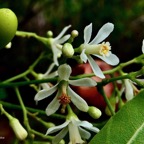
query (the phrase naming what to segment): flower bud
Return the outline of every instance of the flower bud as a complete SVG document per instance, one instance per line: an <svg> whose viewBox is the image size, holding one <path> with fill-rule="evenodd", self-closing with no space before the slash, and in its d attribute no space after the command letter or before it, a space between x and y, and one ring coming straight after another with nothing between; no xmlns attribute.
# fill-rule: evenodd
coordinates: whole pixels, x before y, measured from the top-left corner
<svg viewBox="0 0 144 144"><path fill-rule="evenodd" d="M73 30L71 33L71 35L73 38L77 37L79 33L78 32L77 30Z"/></svg>
<svg viewBox="0 0 144 144"><path fill-rule="evenodd" d="M47 31L47 35L48 37L52 37L53 36L53 32L51 31Z"/></svg>
<svg viewBox="0 0 144 144"><path fill-rule="evenodd" d="M55 124L51 122L43 122L43 125L48 128L56 126L55 125Z"/></svg>
<svg viewBox="0 0 144 144"><path fill-rule="evenodd" d="M27 132L20 123L18 119L14 118L13 117L10 121L10 125L14 132L16 136L19 140L23 140L26 139L26 138L28 134Z"/></svg>
<svg viewBox="0 0 144 144"><path fill-rule="evenodd" d="M73 46L69 43L65 43L62 48L62 51L63 55L69 58L73 56L74 55L74 51Z"/></svg>
<svg viewBox="0 0 144 144"><path fill-rule="evenodd" d="M65 144L65 141L63 139L58 143L61 144Z"/></svg>
<svg viewBox="0 0 144 144"><path fill-rule="evenodd" d="M12 43L10 41L5 47L5 48L10 49L12 45Z"/></svg>
<svg viewBox="0 0 144 144"><path fill-rule="evenodd" d="M93 106L90 106L88 110L88 113L92 118L97 119L101 116L102 113L101 112L99 109Z"/></svg>
<svg viewBox="0 0 144 144"><path fill-rule="evenodd" d="M121 98L118 104L118 109L121 109L125 104Z"/></svg>
<svg viewBox="0 0 144 144"><path fill-rule="evenodd" d="M41 80L42 79L43 79L44 74L40 73L37 75L37 79Z"/></svg>

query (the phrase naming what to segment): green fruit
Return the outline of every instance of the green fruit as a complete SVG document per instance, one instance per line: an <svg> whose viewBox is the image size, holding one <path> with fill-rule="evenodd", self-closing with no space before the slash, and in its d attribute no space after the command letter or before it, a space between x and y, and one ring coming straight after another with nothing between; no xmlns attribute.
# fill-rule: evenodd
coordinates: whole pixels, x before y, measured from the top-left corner
<svg viewBox="0 0 144 144"><path fill-rule="evenodd" d="M0 11L0 49L4 47L12 40L15 35L17 29L18 23L17 17L16 16L14 12L7 8L1 8Z"/></svg>

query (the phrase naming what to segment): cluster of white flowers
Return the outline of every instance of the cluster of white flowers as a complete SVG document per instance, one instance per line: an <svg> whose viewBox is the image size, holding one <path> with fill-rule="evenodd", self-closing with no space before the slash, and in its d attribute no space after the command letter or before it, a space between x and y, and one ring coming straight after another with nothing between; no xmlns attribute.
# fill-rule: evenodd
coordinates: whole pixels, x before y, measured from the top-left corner
<svg viewBox="0 0 144 144"><path fill-rule="evenodd" d="M116 55L111 53L111 47L109 42L103 42L102 41L108 37L113 30L114 29L114 25L111 23L107 23L101 27L101 28L98 33L91 42L89 42L91 38L92 32L92 23L85 27L84 32L84 44L81 44L79 48L80 53L80 57L82 61L86 63L88 59L88 61L92 68L95 75L101 78L105 78L105 77L99 67L95 62L92 57L93 56L97 57L109 64L114 66L118 64L119 63L119 59ZM70 27L71 26L66 26L62 31L56 38L51 38L50 43L54 57L54 62L57 66L59 65L58 61L58 57L60 57L62 53L62 45L60 45L64 43L70 38L70 34L63 36L65 33ZM100 43L101 41L102 43Z"/></svg>
<svg viewBox="0 0 144 144"><path fill-rule="evenodd" d="M114 66L119 63L119 59L116 55L111 52L111 47L110 42L104 41L111 33L114 29L114 25L108 22L102 26L95 37L91 41L92 31L92 23L88 25L84 28L84 43L77 48L73 48L72 42L74 41L74 38L78 36L78 31L74 30L69 34L64 34L70 29L71 25L65 27L60 33L57 37L53 38L53 34L50 30L48 33L48 38L40 37L36 35L30 34L32 36L37 38L45 44L49 46L53 54L53 63L49 67L45 74L41 73L37 75L37 79L57 78L57 82L54 85L50 83L43 83L39 84L39 89L34 99L37 102L44 99L48 98L50 96L55 96L52 100L48 105L46 109L46 114L49 116L57 112L57 111L61 106L61 113L65 113L65 109L67 112L66 120L62 125L52 127L47 130L46 135L48 135L60 131L54 138L52 142L54 144L59 143L65 136L69 131L69 144L77 144L75 143L83 144L86 140L90 138L91 134L86 130L89 130L96 133L100 130L87 121L81 121L75 113L71 110L70 104L73 103L75 107L81 111L89 114L92 118L96 119L100 117L102 113L99 109L93 106L89 106L86 101L73 90L70 86L80 86L93 87L97 85L97 83L94 79L90 78L85 78L71 79L72 67L65 62L61 63L57 60L61 57L68 58L72 58L85 63L89 63L95 76L99 77L102 79L106 78L101 69L96 62L94 58L98 58L110 65ZM123 81L122 92L125 91L125 96L127 101L131 100L138 91L133 82L129 79L124 79ZM142 45L142 53L144 53L144 39ZM53 69L56 68L56 70Z"/></svg>
<svg viewBox="0 0 144 144"><path fill-rule="evenodd" d="M57 144L69 133L69 144L85 144L87 140L91 137L91 133L89 131L96 133L100 132L99 128L95 127L89 122L85 120L81 120L76 114L75 109L73 111L72 108L73 107L80 111L89 114L93 119L97 119L101 116L102 112L98 108L94 106L89 106L85 99L76 93L71 86L75 86L96 87L97 82L94 78L84 76L72 77L72 69L70 65L71 64L67 64L67 59L70 58L77 60L77 62L89 63L93 72L91 76L95 76L101 79L101 80L105 78L105 76L103 72L95 60L98 58L108 64L108 65L115 66L119 63L119 59L116 55L111 52L112 48L110 42L104 41L111 33L114 29L114 25L108 22L102 26L94 38L91 41L92 33L92 22L84 28L84 42L74 49L72 44L74 40L78 35L78 31L74 30L69 34L64 34L69 30L71 25L64 27L57 37L53 37L53 33L50 31L46 32L48 37L43 37L39 36L34 33L20 32L15 33L21 36L33 37L40 41L50 48L52 52L52 58L53 62L45 73L36 74L34 71L34 66L25 73L31 74L37 78L38 80L50 78L55 78L55 83L43 83L39 84L39 88L34 98L35 101L37 102L47 98L51 96L53 99L49 103L46 108L46 115L49 116L56 113L61 107L61 113L65 115L65 122L57 126L54 125L47 130L46 135L49 135L58 132L53 138L52 144ZM139 91L135 85L137 81L144 81L141 79L137 79L132 75L122 80L120 78L121 84L121 96L124 91L126 101L132 100ZM0 105L0 110L8 117L10 125L14 132L16 136L19 140L24 140L28 137L28 133L19 121L19 120L10 115L3 109L2 105ZM104 93L102 93L109 109L111 113L116 110L110 110L112 104L114 103L114 108L116 105L116 96L114 96L115 93L111 94L113 95L115 100L109 98L109 101ZM118 71L122 77L125 74L120 67L119 70L115 69L111 75L117 71ZM11 48L12 43L10 41L4 48ZM144 39L142 42L142 52L144 55ZM17 77L13 78L15 80L22 77L23 75ZM19 100L22 106L23 112L24 110L22 101ZM118 101L122 100L119 93ZM28 79L27 74L23 74L24 77ZM113 86L117 85L114 82ZM62 60L58 61L60 57ZM133 79L133 76L135 78L135 82ZM12 79L7 80L11 82ZM103 84L103 80L102 82L99 84ZM36 66L37 62L34 63ZM101 87L104 85L100 85ZM143 62L140 63L143 64Z"/></svg>
<svg viewBox="0 0 144 144"><path fill-rule="evenodd" d="M70 28L70 25L63 29L61 33L55 38L50 38L49 40L53 54L53 62L45 74L39 74L38 79L42 79L54 77L58 77L58 82L53 86L48 85L50 84L44 83L40 84L41 89L37 93L34 98L36 102L44 99L56 93L56 95L52 101L48 105L46 109L46 114L49 116L53 114L62 106L61 112L65 112L65 108L72 102L79 110L85 112L90 113L91 117L95 118L99 118L101 114L101 111L95 107L90 108L85 100L72 90L70 85L77 86L90 86L88 87L96 86L96 81L90 78L82 78L74 80L69 79L72 72L71 66L65 63L59 66L58 59L62 54L69 58L73 57L74 53L73 47L70 43L66 42L71 37L69 34L64 36L65 32ZM103 42L103 40L107 38L114 29L114 25L111 23L105 23L99 31L92 41L90 42L91 37L92 33L92 23L85 27L84 32L84 43L79 46L78 50L80 59L85 63L88 61L95 75L101 78L105 78L104 74L97 64L93 58L93 56L98 58L102 60L108 64L114 66L119 63L119 59L116 55L111 53L111 47L109 42ZM86 129L98 133L99 129L95 127L90 123L86 121L80 121L78 117L72 111L71 114L68 114L65 122L61 125L49 128L45 135L54 133L61 130L55 137L52 142L53 144L57 144L67 133L69 130L69 136L70 140L69 144L73 144L77 143L82 144L86 142L84 140L88 139L91 135ZM123 87L123 91L125 91L125 96L127 101L131 100L139 91L131 80L127 79L124 79ZM52 70L55 65L59 67L57 70L51 73ZM144 39L142 45L142 53L144 53Z"/></svg>
<svg viewBox="0 0 144 144"><path fill-rule="evenodd" d="M65 32L70 28L70 25L63 29L61 33L55 38L49 37L49 43L51 47L53 54L53 60L54 62L49 68L45 74L39 74L37 79L43 79L53 77L57 77L58 79L57 83L53 87L46 83L40 84L41 88L35 96L35 101L37 102L46 98L50 96L55 95L53 99L48 105L46 109L46 114L49 116L53 114L61 107L61 112L65 112L65 108L68 107L71 102L81 111L89 113L91 117L95 118L99 118L101 115L101 111L94 107L89 107L86 101L71 89L70 85L77 86L83 86L92 87L97 85L96 81L91 78L83 78L72 80L70 78L72 71L71 67L67 63L59 65L58 59L62 54L68 58L73 57L74 53L73 46L67 42L71 37L72 40L75 36L69 34L64 36ZM84 43L79 46L78 50L79 54L79 58L85 63L88 61L95 75L101 78L105 78L103 73L92 57L93 56L97 57L111 65L116 65L120 62L117 56L111 53L111 47L109 42L101 42L107 38L114 28L114 25L111 23L106 23L99 31L95 38L90 42L92 31L92 24L85 27L84 32ZM85 143L85 140L90 138L91 134L87 131L85 129L98 133L100 130L87 121L80 121L78 117L72 112L67 114L66 120L62 125L56 126L48 129L46 135L56 132L61 130L55 137L51 143L57 144L66 134L69 130L69 136L70 140L69 144L74 144L78 143L80 144ZM59 67L55 72L51 73L52 70L55 65ZM79 34L77 33L76 37Z"/></svg>

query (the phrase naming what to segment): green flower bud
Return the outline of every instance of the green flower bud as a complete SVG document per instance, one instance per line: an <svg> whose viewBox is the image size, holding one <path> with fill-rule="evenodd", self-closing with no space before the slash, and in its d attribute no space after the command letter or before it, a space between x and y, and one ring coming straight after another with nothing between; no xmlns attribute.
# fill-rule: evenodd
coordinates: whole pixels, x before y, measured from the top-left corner
<svg viewBox="0 0 144 144"><path fill-rule="evenodd" d="M37 75L37 79L41 80L42 79L43 79L44 74L40 73Z"/></svg>
<svg viewBox="0 0 144 144"><path fill-rule="evenodd" d="M53 32L51 31L47 31L47 35L48 37L52 37L53 36Z"/></svg>
<svg viewBox="0 0 144 144"><path fill-rule="evenodd" d="M10 49L12 45L12 43L10 41L5 47L5 48Z"/></svg>
<svg viewBox="0 0 144 144"><path fill-rule="evenodd" d="M62 51L63 55L69 58L73 56L74 55L74 51L73 46L69 43L65 43L62 48Z"/></svg>
<svg viewBox="0 0 144 144"><path fill-rule="evenodd" d="M122 99L120 99L118 105L118 109L121 109L125 104Z"/></svg>
<svg viewBox="0 0 144 144"><path fill-rule="evenodd" d="M61 144L65 144L65 141L63 139L58 143Z"/></svg>
<svg viewBox="0 0 144 144"><path fill-rule="evenodd" d="M27 132L20 123L18 119L14 118L10 119L9 123L10 121L10 125L14 132L16 136L19 140L23 140L26 139L26 138L28 134Z"/></svg>
<svg viewBox="0 0 144 144"><path fill-rule="evenodd" d="M112 116L112 114L108 106L106 106L105 111L106 115L108 116ZM114 112L115 110L115 105L112 105L112 108Z"/></svg>
<svg viewBox="0 0 144 144"><path fill-rule="evenodd" d="M51 122L42 122L44 126L48 128L56 126L55 125L55 124Z"/></svg>
<svg viewBox="0 0 144 144"><path fill-rule="evenodd" d="M92 118L97 119L102 115L101 111L97 108L93 106L90 106L88 110L88 113Z"/></svg>
<svg viewBox="0 0 144 144"><path fill-rule="evenodd" d="M77 30L73 30L71 33L71 35L73 38L77 37L79 33L78 32Z"/></svg>

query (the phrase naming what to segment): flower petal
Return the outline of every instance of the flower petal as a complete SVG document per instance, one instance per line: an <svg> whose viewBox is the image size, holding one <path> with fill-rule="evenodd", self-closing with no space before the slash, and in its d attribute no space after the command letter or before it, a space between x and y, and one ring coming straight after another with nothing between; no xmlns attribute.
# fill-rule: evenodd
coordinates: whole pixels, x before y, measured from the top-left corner
<svg viewBox="0 0 144 144"><path fill-rule="evenodd" d="M70 122L68 126L69 130L69 137L70 141L69 144L83 144L84 142L81 138L77 124L76 126L75 123L71 122Z"/></svg>
<svg viewBox="0 0 144 144"><path fill-rule="evenodd" d="M124 80L125 84L125 96L128 101L132 99L134 96L133 89L131 84L129 80L127 79Z"/></svg>
<svg viewBox="0 0 144 144"><path fill-rule="evenodd" d="M56 97L55 95L55 97L47 107L46 109L46 113L49 117L52 113L53 114L59 109L60 105L59 101L58 100L58 95L59 97L58 93Z"/></svg>
<svg viewBox="0 0 144 144"><path fill-rule="evenodd" d="M101 78L105 78L104 74L103 73L99 67L90 55L88 55L88 59L89 63L90 64L93 71L95 75Z"/></svg>
<svg viewBox="0 0 144 144"><path fill-rule="evenodd" d="M101 42L108 37L113 30L114 29L114 25L111 23L106 23L106 24L102 26L100 30L98 32L94 39L88 44L92 44L90 45L94 44L97 44Z"/></svg>
<svg viewBox="0 0 144 144"><path fill-rule="evenodd" d="M80 78L82 79L73 80L69 80L69 84L76 86L96 86L97 85L96 81L90 78Z"/></svg>
<svg viewBox="0 0 144 144"><path fill-rule="evenodd" d="M99 129L95 127L90 123L87 121L81 121L79 124L79 126L81 126L87 129L97 133L99 132Z"/></svg>
<svg viewBox="0 0 144 144"><path fill-rule="evenodd" d="M77 94L68 86L68 94L71 98L71 100L76 107L80 110L86 112L87 112L89 107L88 106L85 100L83 99Z"/></svg>
<svg viewBox="0 0 144 144"><path fill-rule="evenodd" d="M60 39L71 26L71 25L64 27L63 29L58 36L53 39L57 40Z"/></svg>
<svg viewBox="0 0 144 144"><path fill-rule="evenodd" d="M44 77L44 79L50 78L54 78L54 77L58 76L58 72L56 71L53 72Z"/></svg>
<svg viewBox="0 0 144 144"><path fill-rule="evenodd" d="M86 43L87 45L90 40L92 32L92 23L90 24L89 25L85 27L84 32L84 45Z"/></svg>
<svg viewBox="0 0 144 144"><path fill-rule="evenodd" d="M81 60L85 63L87 62L87 55L85 53L85 49L83 49L80 55Z"/></svg>
<svg viewBox="0 0 144 144"><path fill-rule="evenodd" d="M63 123L63 124L49 128L46 133L46 135L51 134L60 130L66 127L66 125L67 127L70 121L68 120Z"/></svg>
<svg viewBox="0 0 144 144"><path fill-rule="evenodd" d="M111 65L114 66L118 64L119 63L119 59L116 55L111 53L108 57L106 55L105 57L103 56L98 55L94 54L93 55L101 59L106 62L106 63Z"/></svg>
<svg viewBox="0 0 144 144"><path fill-rule="evenodd" d="M53 60L56 66L57 65L58 66L59 65L58 61L58 57L61 56L62 52L61 50L57 48L55 44L52 44L51 46L53 54Z"/></svg>
<svg viewBox="0 0 144 144"><path fill-rule="evenodd" d="M144 39L142 42L142 51L144 54Z"/></svg>
<svg viewBox="0 0 144 144"><path fill-rule="evenodd" d="M42 83L41 82L40 87L42 87L42 89L49 89L50 87L48 83Z"/></svg>
<svg viewBox="0 0 144 144"><path fill-rule="evenodd" d="M53 62L48 68L44 75L43 76L44 79L48 74L49 76L50 71L51 72L55 65Z"/></svg>
<svg viewBox="0 0 144 144"><path fill-rule="evenodd" d="M84 129L80 127L79 126L79 131L82 138L87 139L89 139L91 135L89 132Z"/></svg>
<svg viewBox="0 0 144 144"><path fill-rule="evenodd" d="M93 126L90 122L86 121L77 121L77 125L80 126L88 128L89 127L93 127Z"/></svg>
<svg viewBox="0 0 144 144"><path fill-rule="evenodd" d="M64 43L65 42L69 39L71 35L67 34L69 35L66 35L60 39L57 40L57 43L60 44Z"/></svg>
<svg viewBox="0 0 144 144"><path fill-rule="evenodd" d="M52 144L58 144L65 136L68 132L68 127L67 126L57 134L52 141Z"/></svg>
<svg viewBox="0 0 144 144"><path fill-rule="evenodd" d="M62 64L64 65L59 66L58 70L58 74L61 80L65 80L68 81L71 73L72 71L70 66L66 64Z"/></svg>
<svg viewBox="0 0 144 144"><path fill-rule="evenodd" d="M34 100L37 101L41 100L49 96L54 93L57 89L58 82L56 85L48 89L44 89L39 91L35 96Z"/></svg>

